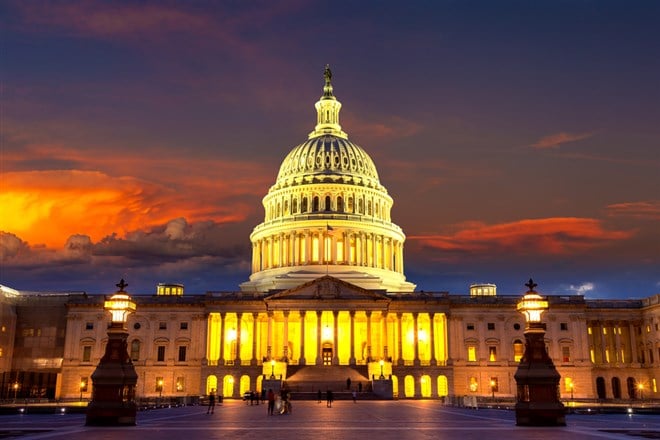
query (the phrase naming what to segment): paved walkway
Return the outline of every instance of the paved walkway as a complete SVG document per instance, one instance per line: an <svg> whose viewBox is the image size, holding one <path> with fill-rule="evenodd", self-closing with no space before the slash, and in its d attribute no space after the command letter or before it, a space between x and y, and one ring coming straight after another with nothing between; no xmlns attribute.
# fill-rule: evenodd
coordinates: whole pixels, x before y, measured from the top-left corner
<svg viewBox="0 0 660 440"><path fill-rule="evenodd" d="M336 401L331 408L327 408L325 402L305 401L294 402L293 413L288 415L267 416L266 405L250 406L238 401L229 401L217 407L214 415L206 415L206 408L198 406L153 410L138 413L138 425L134 427L85 427L83 414L45 415L0 415L0 438L71 440L88 440L121 439L132 440L194 439L199 438L214 440L230 438L270 440L297 439L344 440L369 437L373 440L441 439L502 439L511 440L556 439L567 440L660 438L660 416L627 414L597 415L567 415L567 427L548 427L542 428L516 427L513 411L483 409L475 410L442 406L438 401L403 401Z"/></svg>

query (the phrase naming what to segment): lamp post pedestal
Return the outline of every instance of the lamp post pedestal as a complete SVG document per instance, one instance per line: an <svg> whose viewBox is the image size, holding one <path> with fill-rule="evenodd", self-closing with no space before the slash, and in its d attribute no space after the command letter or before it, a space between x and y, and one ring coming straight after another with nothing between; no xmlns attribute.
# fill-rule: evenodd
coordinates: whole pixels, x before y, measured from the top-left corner
<svg viewBox="0 0 660 440"><path fill-rule="evenodd" d="M118 328L114 323L108 331L108 340L105 353L91 377L92 383L92 399L87 408L86 425L101 426L135 425L137 408L135 401L135 388L138 376L127 352L127 342L128 332L122 328Z"/></svg>
<svg viewBox="0 0 660 440"><path fill-rule="evenodd" d="M520 426L565 426L565 409L559 398L559 386L560 376L546 350L544 338L545 332L545 324L539 323L529 323L525 332L526 348L514 377L517 384L517 399L515 407L516 419L516 424Z"/></svg>

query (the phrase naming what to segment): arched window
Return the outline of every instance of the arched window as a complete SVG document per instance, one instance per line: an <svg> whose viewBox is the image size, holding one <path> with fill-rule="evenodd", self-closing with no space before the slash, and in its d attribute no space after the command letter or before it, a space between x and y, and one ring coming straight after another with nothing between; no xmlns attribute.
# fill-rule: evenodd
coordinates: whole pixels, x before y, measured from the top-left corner
<svg viewBox="0 0 660 440"><path fill-rule="evenodd" d="M371 216L372 214L372 205L371 201L368 201L367 204L367 215Z"/></svg>
<svg viewBox="0 0 660 440"><path fill-rule="evenodd" d="M636 396L637 385L636 380L632 377L628 377L626 383L627 381L627 388L628 394L630 399L634 399L638 396Z"/></svg>
<svg viewBox="0 0 660 440"><path fill-rule="evenodd" d="M292 202L292 213L295 214L296 214L298 210L297 199L294 199Z"/></svg>
<svg viewBox="0 0 660 440"><path fill-rule="evenodd" d="M611 379L612 391L613 396L616 400L621 398L621 387L620 380L618 377L614 377Z"/></svg>
<svg viewBox="0 0 660 440"><path fill-rule="evenodd" d="M358 213L360 214L364 214L364 210L363 201L361 197L358 201Z"/></svg>
<svg viewBox="0 0 660 440"><path fill-rule="evenodd" d="M415 393L415 381L413 376L411 375L406 375L404 379L404 394L406 398L409 398L414 397Z"/></svg>
<svg viewBox="0 0 660 440"><path fill-rule="evenodd" d="M308 202L307 197L303 197L301 205L301 213L305 213L308 212Z"/></svg>
<svg viewBox="0 0 660 440"><path fill-rule="evenodd" d="M602 377L597 377L596 382L597 395L599 399L605 399L606 397L605 379Z"/></svg>
<svg viewBox="0 0 660 440"><path fill-rule="evenodd" d="M285 200L284 203L284 215L288 215L289 213L289 205L288 200Z"/></svg>
<svg viewBox="0 0 660 440"><path fill-rule="evenodd" d="M341 196L340 195L337 199L337 212L342 212L344 211L343 200Z"/></svg>
<svg viewBox="0 0 660 440"><path fill-rule="evenodd" d="M331 211L331 200L330 196L326 196L325 199L325 211Z"/></svg>
<svg viewBox="0 0 660 440"><path fill-rule="evenodd" d="M380 215L379 205L376 201L375 206L374 212L376 217L379 217Z"/></svg>
<svg viewBox="0 0 660 440"><path fill-rule="evenodd" d="M318 212L319 210L319 197L317 196L316 195L313 199L313 203L312 212Z"/></svg>
<svg viewBox="0 0 660 440"><path fill-rule="evenodd" d="M277 205L277 217L280 217L282 214L281 205L279 202Z"/></svg>
<svg viewBox="0 0 660 440"><path fill-rule="evenodd" d="M349 213L353 213L354 211L354 200L352 196L349 196L348 201L348 211Z"/></svg>
<svg viewBox="0 0 660 440"><path fill-rule="evenodd" d="M514 361L516 362L520 362L524 352L524 346L521 340L518 339L514 341L513 346Z"/></svg>

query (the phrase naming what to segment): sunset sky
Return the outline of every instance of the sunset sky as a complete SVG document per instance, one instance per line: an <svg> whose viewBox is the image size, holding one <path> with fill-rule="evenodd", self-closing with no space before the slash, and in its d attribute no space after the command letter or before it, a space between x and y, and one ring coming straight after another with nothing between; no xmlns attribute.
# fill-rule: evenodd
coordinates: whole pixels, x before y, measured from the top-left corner
<svg viewBox="0 0 660 440"><path fill-rule="evenodd" d="M368 152L395 203L391 218L406 232L405 274L421 290L467 293L471 282L496 282L499 294L521 294L531 276L545 294L583 294L590 298L640 298L660 293L660 5L657 1L235 1L220 2L16 1L0 3L0 230L1 284L21 290L113 292L120 278L126 278L131 293L154 294L157 282L183 282L188 293L235 289L250 276L250 231L263 220L262 200L288 151L305 140L317 121L314 105L322 93L324 65L331 64L335 96L343 103L340 121L349 138Z"/></svg>

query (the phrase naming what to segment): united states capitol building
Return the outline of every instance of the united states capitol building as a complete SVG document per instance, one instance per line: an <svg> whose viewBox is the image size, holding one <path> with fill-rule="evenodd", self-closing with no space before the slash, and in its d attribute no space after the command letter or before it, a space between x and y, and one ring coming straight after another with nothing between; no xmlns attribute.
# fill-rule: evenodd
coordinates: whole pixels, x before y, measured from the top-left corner
<svg viewBox="0 0 660 440"><path fill-rule="evenodd" d="M331 72L326 67L323 94L316 103L317 123L305 141L292 149L283 160L276 179L263 199L264 219L251 233L252 256L250 277L233 292L186 293L182 284L155 283L154 292L128 292L137 304L137 311L128 317L128 351L138 373L137 396L145 398L166 397L192 398L215 390L227 398L239 398L246 390L260 390L264 380L278 379L295 392L314 392L318 389L355 387L368 393L377 379L390 381L393 398L436 398L464 396L512 398L517 390L513 375L523 354L525 320L515 307L525 290L521 279L521 291L502 296L492 284L469 285L469 295L414 291L416 286L404 276L404 232L391 218L393 200L381 182L375 165L366 150L350 141L338 122L341 104L334 95ZM660 374L660 295L638 300L590 300L578 295L548 296L550 309L544 314L546 348L561 375L560 390L562 399L657 399L657 378ZM90 377L105 350L110 316L103 309L103 294L26 292L0 285L0 399L22 398L89 399L92 389ZM112 295L115 286L99 286L99 291Z"/></svg>

